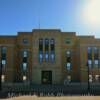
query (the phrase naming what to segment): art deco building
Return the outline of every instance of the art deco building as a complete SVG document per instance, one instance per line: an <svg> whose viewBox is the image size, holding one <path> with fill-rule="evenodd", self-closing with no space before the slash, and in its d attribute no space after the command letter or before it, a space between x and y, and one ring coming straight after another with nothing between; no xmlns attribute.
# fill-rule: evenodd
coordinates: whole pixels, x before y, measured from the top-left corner
<svg viewBox="0 0 100 100"><path fill-rule="evenodd" d="M18 82L22 83L23 82L35 84L63 84L66 82L87 82L88 78L88 73L89 75L89 81L92 82L99 82L100 80L100 39L97 39L93 36L77 36L75 32L61 32L61 30L57 29L35 29L31 32L18 32L18 35L14 36L0 36L0 64L1 62L2 71L1 80L3 84L8 83L13 83ZM89 74L88 71L88 66L89 68Z"/></svg>

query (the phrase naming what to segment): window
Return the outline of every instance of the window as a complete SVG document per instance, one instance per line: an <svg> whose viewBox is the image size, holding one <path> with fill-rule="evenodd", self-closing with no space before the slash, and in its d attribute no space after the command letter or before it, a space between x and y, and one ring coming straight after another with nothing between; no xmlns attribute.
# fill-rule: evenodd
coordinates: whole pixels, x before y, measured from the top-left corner
<svg viewBox="0 0 100 100"><path fill-rule="evenodd" d="M49 40L47 39L45 39L45 61L48 62L49 60Z"/></svg>
<svg viewBox="0 0 100 100"><path fill-rule="evenodd" d="M6 64L6 56L7 48L6 47L2 47L1 50L1 60L2 68L4 71Z"/></svg>
<svg viewBox="0 0 100 100"><path fill-rule="evenodd" d="M71 82L71 76L69 74L67 77L68 82Z"/></svg>
<svg viewBox="0 0 100 100"><path fill-rule="evenodd" d="M23 57L28 57L28 51L24 50L26 51L23 51Z"/></svg>
<svg viewBox="0 0 100 100"><path fill-rule="evenodd" d="M97 69L99 66L98 62L100 62L98 60L94 60L94 65Z"/></svg>
<svg viewBox="0 0 100 100"><path fill-rule="evenodd" d="M99 52L97 47L94 47L94 65L97 69L99 66L99 53L97 52Z"/></svg>
<svg viewBox="0 0 100 100"><path fill-rule="evenodd" d="M89 82L93 82L93 76L91 75L89 75Z"/></svg>
<svg viewBox="0 0 100 100"><path fill-rule="evenodd" d="M42 63L43 61L43 39L39 39L39 62Z"/></svg>
<svg viewBox="0 0 100 100"><path fill-rule="evenodd" d="M66 67L69 72L71 69L71 52L72 51L68 50L66 52Z"/></svg>
<svg viewBox="0 0 100 100"><path fill-rule="evenodd" d="M99 75L95 75L95 81L98 82L99 82Z"/></svg>
<svg viewBox="0 0 100 100"><path fill-rule="evenodd" d="M72 42L70 40L66 40L66 44L70 44Z"/></svg>
<svg viewBox="0 0 100 100"><path fill-rule="evenodd" d="M39 62L42 63L43 61L43 55L42 51L39 55Z"/></svg>
<svg viewBox="0 0 100 100"><path fill-rule="evenodd" d="M65 43L68 45L72 44L72 42L70 38L66 38Z"/></svg>
<svg viewBox="0 0 100 100"><path fill-rule="evenodd" d="M90 47L88 47L88 59L92 60L92 48Z"/></svg>
<svg viewBox="0 0 100 100"><path fill-rule="evenodd" d="M71 70L71 63L68 63L66 64L67 70Z"/></svg>
<svg viewBox="0 0 100 100"><path fill-rule="evenodd" d="M50 61L49 60L49 55L47 51L45 55L46 62Z"/></svg>
<svg viewBox="0 0 100 100"><path fill-rule="evenodd" d="M1 52L1 54L2 58L0 59L5 60L6 60L6 47L2 47Z"/></svg>
<svg viewBox="0 0 100 100"><path fill-rule="evenodd" d="M51 63L54 63L55 61L55 41L56 40L52 39L50 41L50 51L51 49L50 58Z"/></svg>
<svg viewBox="0 0 100 100"><path fill-rule="evenodd" d="M28 52L29 51L25 50L23 52L22 64L21 65L23 71L26 71L28 66L28 62L27 64L28 60Z"/></svg>
<svg viewBox="0 0 100 100"><path fill-rule="evenodd" d="M1 52L3 53L1 54L6 54L6 47L2 47Z"/></svg>
<svg viewBox="0 0 100 100"><path fill-rule="evenodd" d="M55 54L53 53L51 53L51 63L54 63L55 61Z"/></svg>
<svg viewBox="0 0 100 100"><path fill-rule="evenodd" d="M1 75L1 82L4 83L5 81L5 75Z"/></svg>
<svg viewBox="0 0 100 100"><path fill-rule="evenodd" d="M27 79L27 77L25 76L23 76L23 81L26 81Z"/></svg>
<svg viewBox="0 0 100 100"><path fill-rule="evenodd" d="M2 70L5 70L6 64L6 60L3 60L1 61L2 65Z"/></svg>
<svg viewBox="0 0 100 100"><path fill-rule="evenodd" d="M27 70L27 63L23 63L23 70Z"/></svg>
<svg viewBox="0 0 100 100"><path fill-rule="evenodd" d="M88 60L88 67L91 68L92 68L92 60Z"/></svg>
<svg viewBox="0 0 100 100"><path fill-rule="evenodd" d="M43 39L39 39L39 51L43 51Z"/></svg>
<svg viewBox="0 0 100 100"><path fill-rule="evenodd" d="M23 39L23 44L28 44L29 40L26 38Z"/></svg>
<svg viewBox="0 0 100 100"><path fill-rule="evenodd" d="M6 64L6 60L2 60L2 65L5 65Z"/></svg>
<svg viewBox="0 0 100 100"><path fill-rule="evenodd" d="M52 39L50 40L51 50L51 51L55 51L55 41L56 40Z"/></svg>

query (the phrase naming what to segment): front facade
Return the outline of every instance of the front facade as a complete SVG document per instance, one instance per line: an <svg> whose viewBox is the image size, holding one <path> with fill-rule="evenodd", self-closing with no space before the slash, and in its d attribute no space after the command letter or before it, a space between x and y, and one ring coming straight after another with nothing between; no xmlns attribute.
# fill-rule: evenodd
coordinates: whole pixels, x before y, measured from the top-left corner
<svg viewBox="0 0 100 100"><path fill-rule="evenodd" d="M61 32L60 30L52 29L36 29L31 32L18 32L18 36L0 36L0 64L2 68L1 79L1 80L3 84L7 83L22 83L43 84L65 84L71 82L87 82L88 80L88 74L89 76L89 81L92 82L100 82L100 39L93 38L95 37L93 36L77 36L75 32ZM89 70L88 72L88 68L89 66Z"/></svg>

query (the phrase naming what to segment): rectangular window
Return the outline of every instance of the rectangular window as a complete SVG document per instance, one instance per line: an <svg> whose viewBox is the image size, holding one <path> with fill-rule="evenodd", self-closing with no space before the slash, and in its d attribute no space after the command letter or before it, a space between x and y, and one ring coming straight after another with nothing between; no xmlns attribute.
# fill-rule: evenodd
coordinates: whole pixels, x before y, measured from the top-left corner
<svg viewBox="0 0 100 100"><path fill-rule="evenodd" d="M2 70L5 70L6 64L6 60L3 60L1 61L2 65Z"/></svg>
<svg viewBox="0 0 100 100"><path fill-rule="evenodd" d="M23 57L28 57L28 51L24 50L26 51L23 51Z"/></svg>
<svg viewBox="0 0 100 100"><path fill-rule="evenodd" d="M71 68L71 63L66 63L67 70L69 70L70 72Z"/></svg>
<svg viewBox="0 0 100 100"><path fill-rule="evenodd" d="M43 39L39 39L39 63L42 63L43 61Z"/></svg>
<svg viewBox="0 0 100 100"><path fill-rule="evenodd" d="M95 82L99 82L99 75L95 75Z"/></svg>
<svg viewBox="0 0 100 100"><path fill-rule="evenodd" d="M29 51L25 50L23 52L22 65L21 63L22 71L26 71L28 67L28 52Z"/></svg>
<svg viewBox="0 0 100 100"><path fill-rule="evenodd" d="M49 60L49 40L47 39L45 39L45 61L48 62Z"/></svg>
<svg viewBox="0 0 100 100"><path fill-rule="evenodd" d="M88 59L91 60L92 60L92 48L90 47L88 47Z"/></svg>
<svg viewBox="0 0 100 100"><path fill-rule="evenodd" d="M23 78L24 83L27 79L27 76L24 75Z"/></svg>
<svg viewBox="0 0 100 100"><path fill-rule="evenodd" d="M49 60L49 55L47 51L45 55L46 62L50 61Z"/></svg>
<svg viewBox="0 0 100 100"><path fill-rule="evenodd" d="M6 54L7 49L5 48L7 47L2 47L1 50L2 54Z"/></svg>
<svg viewBox="0 0 100 100"><path fill-rule="evenodd" d="M39 51L43 51L43 39L39 39Z"/></svg>
<svg viewBox="0 0 100 100"><path fill-rule="evenodd" d="M91 70L92 66L92 60L88 60L88 66Z"/></svg>
<svg viewBox="0 0 100 100"><path fill-rule="evenodd" d="M68 50L66 52L66 67L69 72L71 69L71 52L72 51Z"/></svg>
<svg viewBox="0 0 100 100"><path fill-rule="evenodd" d="M94 47L94 59L99 59L99 52L97 47Z"/></svg>
<svg viewBox="0 0 100 100"><path fill-rule="evenodd" d="M1 50L1 59L2 69L5 70L6 62L6 56L7 48L6 47L2 47Z"/></svg>
<svg viewBox="0 0 100 100"><path fill-rule="evenodd" d="M1 51L2 59L2 60L6 60L6 50L7 52L6 47L2 47Z"/></svg>
<svg viewBox="0 0 100 100"><path fill-rule="evenodd" d="M91 75L89 75L89 82L91 82L92 84L93 80L93 76Z"/></svg>
<svg viewBox="0 0 100 100"><path fill-rule="evenodd" d="M55 41L56 40L52 39L50 41L50 59L51 63L54 63L55 61Z"/></svg>
<svg viewBox="0 0 100 100"><path fill-rule="evenodd" d="M50 59L51 63L54 63L55 61L55 54L53 53L50 54L51 58L50 56L51 60Z"/></svg>
<svg viewBox="0 0 100 100"><path fill-rule="evenodd" d="M88 66L91 70L92 66L92 63L93 65L92 60L92 47L88 47L87 52L88 57L87 60L88 58L87 62L88 63L87 66L88 64L87 68Z"/></svg>
<svg viewBox="0 0 100 100"><path fill-rule="evenodd" d="M2 65L5 65L6 64L6 60L2 60Z"/></svg>
<svg viewBox="0 0 100 100"><path fill-rule="evenodd" d="M99 66L99 61L98 60L94 60L94 65L97 69Z"/></svg>
<svg viewBox="0 0 100 100"><path fill-rule="evenodd" d="M43 61L43 53L41 51L39 54L39 62L42 63Z"/></svg>
<svg viewBox="0 0 100 100"><path fill-rule="evenodd" d="M1 82L4 83L5 81L5 75L1 75Z"/></svg>
<svg viewBox="0 0 100 100"><path fill-rule="evenodd" d="M27 63L23 63L23 70L27 70Z"/></svg>
<svg viewBox="0 0 100 100"><path fill-rule="evenodd" d="M68 75L67 78L68 82L71 82L71 75Z"/></svg>

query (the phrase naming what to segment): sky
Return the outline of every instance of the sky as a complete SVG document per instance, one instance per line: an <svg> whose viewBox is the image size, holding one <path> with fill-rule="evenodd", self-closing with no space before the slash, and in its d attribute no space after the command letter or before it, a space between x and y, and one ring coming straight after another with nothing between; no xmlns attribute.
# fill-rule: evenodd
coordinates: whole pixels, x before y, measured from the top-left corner
<svg viewBox="0 0 100 100"><path fill-rule="evenodd" d="M33 28L34 29L38 29L40 25L41 30L42 29L61 29L61 31L72 32L76 32L77 35L95 35L96 38L100 38L99 31L100 33L99 25L100 27L100 22L99 17L100 19L100 13L99 8L100 0L0 0L0 35L17 35L17 32L21 32L23 31L27 32L27 31L31 32Z"/></svg>

